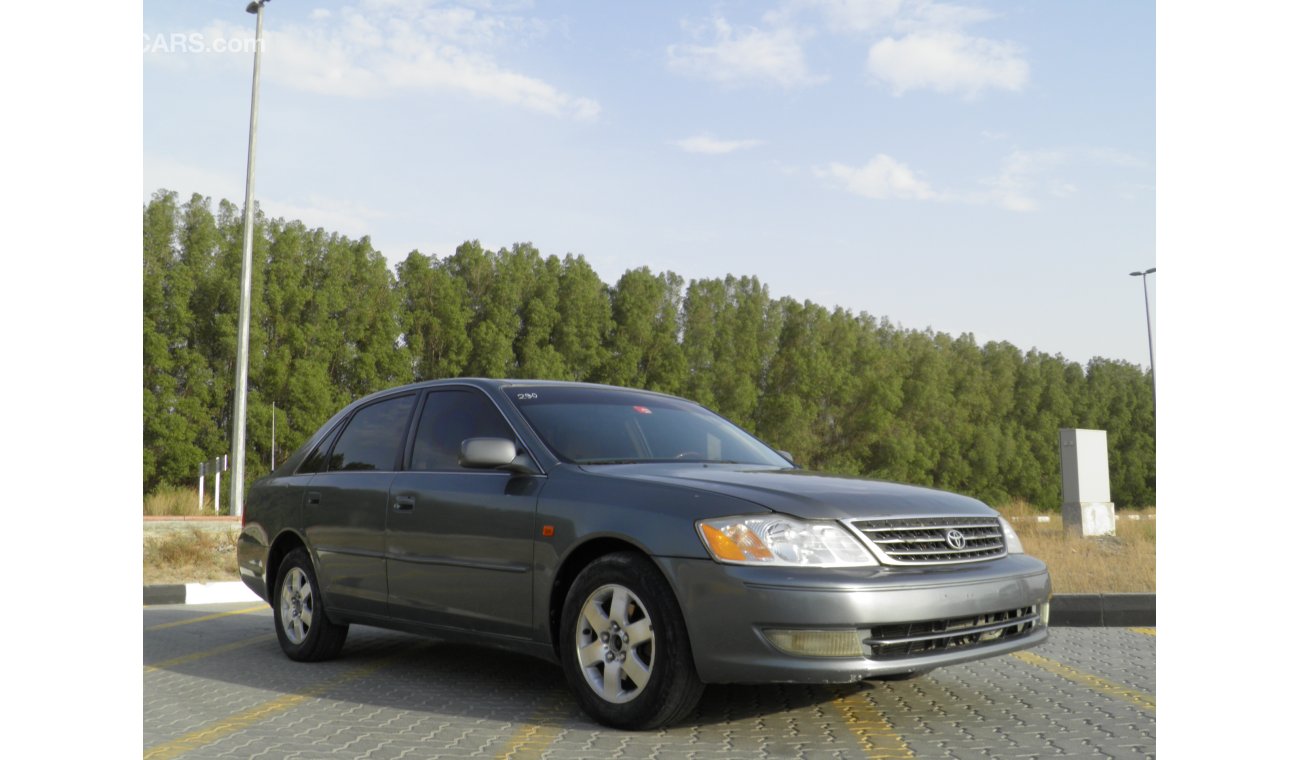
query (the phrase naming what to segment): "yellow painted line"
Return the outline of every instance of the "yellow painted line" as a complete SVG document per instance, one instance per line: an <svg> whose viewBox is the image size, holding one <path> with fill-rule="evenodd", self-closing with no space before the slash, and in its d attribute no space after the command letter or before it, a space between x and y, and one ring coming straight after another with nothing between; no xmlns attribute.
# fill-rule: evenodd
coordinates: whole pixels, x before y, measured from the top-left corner
<svg viewBox="0 0 1300 760"><path fill-rule="evenodd" d="M1137 627L1127 629L1132 632L1147 635L1154 637L1156 634L1156 628Z"/></svg>
<svg viewBox="0 0 1300 760"><path fill-rule="evenodd" d="M204 622L229 616L246 614L248 613L268 610L269 606L265 604L243 609L219 613L178 621L150 626L143 629L146 631L153 631L166 629L180 626Z"/></svg>
<svg viewBox="0 0 1300 760"><path fill-rule="evenodd" d="M862 749L873 760L914 760L916 756L908 744L895 730L891 722L880 713L874 702L866 692L860 691L842 695L833 702L850 731L855 735Z"/></svg>
<svg viewBox="0 0 1300 760"><path fill-rule="evenodd" d="M528 721L517 729L503 747L495 756L495 760L536 760L554 743L561 731L561 722L567 715L556 706L565 702L563 693L557 693L545 698L544 707L538 709Z"/></svg>
<svg viewBox="0 0 1300 760"><path fill-rule="evenodd" d="M536 722L536 717L531 721L521 726L511 737L505 746L496 756L496 760L533 760L540 757L554 742L561 730L558 725Z"/></svg>
<svg viewBox="0 0 1300 760"><path fill-rule="evenodd" d="M1022 661L1043 669L1074 682L1079 683L1109 696L1124 700L1141 708L1152 712L1156 712L1156 701L1154 696L1145 692L1133 689L1089 673L1083 672L1064 664L1030 652L1015 652L1012 656Z"/></svg>
<svg viewBox="0 0 1300 760"><path fill-rule="evenodd" d="M168 760L209 745L231 734L286 711L310 699L318 697L335 688L368 675L392 663L408 653L404 652L359 667L300 691L267 701L231 716L218 720L178 738L148 749L143 753L144 760Z"/></svg>
<svg viewBox="0 0 1300 760"><path fill-rule="evenodd" d="M275 634L265 634L223 645L199 652L154 663L144 666L144 672L147 673L184 664L235 650L275 638Z"/></svg>

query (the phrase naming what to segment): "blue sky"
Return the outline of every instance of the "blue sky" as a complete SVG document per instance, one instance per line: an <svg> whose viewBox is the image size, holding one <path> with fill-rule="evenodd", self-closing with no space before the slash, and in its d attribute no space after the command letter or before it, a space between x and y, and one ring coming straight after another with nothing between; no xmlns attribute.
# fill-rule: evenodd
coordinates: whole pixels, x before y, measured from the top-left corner
<svg viewBox="0 0 1300 760"><path fill-rule="evenodd" d="M609 284L629 268L644 265L694 278L754 274L772 293L883 316L905 326L1000 340L1085 362L1095 355L1149 364L1140 282L1126 273L1155 265L1155 9L1143 2L1014 3L797 0L748 3L426 2L422 0L272 1L266 6L256 196L266 212L372 240L393 265L413 249L444 256L468 238L494 248L529 240L545 254L583 254ZM242 203L254 19L234 0L144 3L144 200L160 187ZM1156 275L1150 279L1154 324Z"/></svg>

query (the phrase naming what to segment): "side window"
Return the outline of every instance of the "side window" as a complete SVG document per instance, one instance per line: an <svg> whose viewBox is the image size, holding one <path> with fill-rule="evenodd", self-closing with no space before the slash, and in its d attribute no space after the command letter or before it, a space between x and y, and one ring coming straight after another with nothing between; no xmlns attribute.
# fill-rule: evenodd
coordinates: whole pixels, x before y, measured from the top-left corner
<svg viewBox="0 0 1300 760"><path fill-rule="evenodd" d="M323 439L299 467L297 471L298 474L317 473L324 471L325 467L325 459L333 441L337 436L337 428L326 435Z"/></svg>
<svg viewBox="0 0 1300 760"><path fill-rule="evenodd" d="M480 392L464 390L431 391L427 396L419 421L412 454L411 470L449 470L460 469L459 458L462 441L468 438L493 437L516 440L515 434L496 407Z"/></svg>
<svg viewBox="0 0 1300 760"><path fill-rule="evenodd" d="M375 403L358 410L347 424L334 447L329 464L329 471L352 470L395 470L402 450L409 417L415 401L415 395L408 395Z"/></svg>

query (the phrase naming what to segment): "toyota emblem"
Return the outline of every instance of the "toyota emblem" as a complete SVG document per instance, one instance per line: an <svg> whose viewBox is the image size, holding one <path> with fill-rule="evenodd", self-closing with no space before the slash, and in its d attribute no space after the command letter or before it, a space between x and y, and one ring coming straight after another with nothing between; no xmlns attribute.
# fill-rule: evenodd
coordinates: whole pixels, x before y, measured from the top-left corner
<svg viewBox="0 0 1300 760"><path fill-rule="evenodd" d="M964 548L966 544L966 538L960 530L952 529L945 534L946 542L949 547L955 550L960 550Z"/></svg>

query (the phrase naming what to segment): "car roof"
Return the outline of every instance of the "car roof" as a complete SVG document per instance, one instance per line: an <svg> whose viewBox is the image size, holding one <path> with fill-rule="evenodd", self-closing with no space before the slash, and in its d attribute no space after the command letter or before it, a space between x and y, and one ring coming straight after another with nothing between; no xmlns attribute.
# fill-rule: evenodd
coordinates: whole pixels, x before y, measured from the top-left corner
<svg viewBox="0 0 1300 760"><path fill-rule="evenodd" d="M641 393L692 403L696 402L671 394L639 388L573 381L515 378L458 377L426 380L382 390L357 399L347 406L358 405L362 402L404 392L448 385L467 385L486 390L500 390L506 388L528 386L567 387Z"/></svg>

